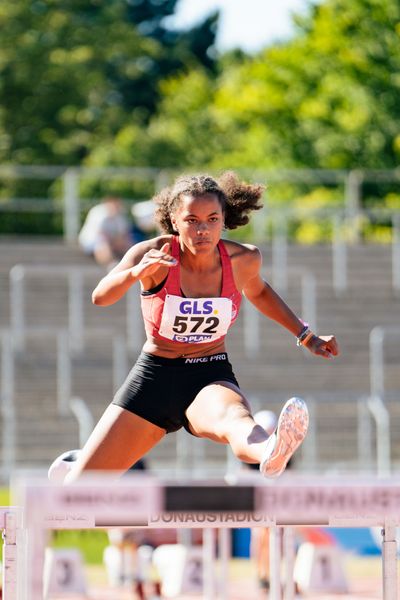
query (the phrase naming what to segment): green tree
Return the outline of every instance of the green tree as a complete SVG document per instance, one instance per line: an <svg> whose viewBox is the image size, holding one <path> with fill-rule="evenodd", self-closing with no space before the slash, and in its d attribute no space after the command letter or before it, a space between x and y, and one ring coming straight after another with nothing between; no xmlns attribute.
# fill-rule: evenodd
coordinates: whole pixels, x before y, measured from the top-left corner
<svg viewBox="0 0 400 600"><path fill-rule="evenodd" d="M124 165L149 166L164 168L173 167L182 168L189 166L201 167L210 163L215 152L219 155L220 147L214 145L214 140L220 145L220 125L215 118L212 100L215 87L214 79L202 68L192 69L188 74L170 78L161 84L162 98L157 115L153 117L145 128L134 123L127 123L113 139L93 150L85 163L91 165Z"/></svg>
<svg viewBox="0 0 400 600"><path fill-rule="evenodd" d="M399 129L400 105L398 101L400 81L400 5L397 0L328 0L312 9L308 16L297 18L297 33L291 41L265 50L260 55L225 73L221 81L216 103L238 133L234 155L224 155L227 160L236 160L240 155L245 164L265 166L305 166L313 168L393 167L397 165L400 154Z"/></svg>
<svg viewBox="0 0 400 600"><path fill-rule="evenodd" d="M397 0L329 0L317 8L309 19L299 20L303 55L310 57L304 64L304 75L311 84L309 92L299 105L299 117L300 133L312 148L310 155L313 164L330 167L380 167L391 168L397 165L400 156L399 129L400 105L398 101L400 77L400 5Z"/></svg>
<svg viewBox="0 0 400 600"><path fill-rule="evenodd" d="M105 3L94 0L3 0L0 9L0 161L24 164L80 164L92 149L112 138L128 123L142 124L147 122L157 104L159 96L159 82L171 74L203 62L209 70L213 62L207 52L214 42L216 16L181 37L177 33L171 34L162 26L162 19L174 9L177 0L111 0ZM203 39L203 46L198 44L199 37Z"/></svg>
<svg viewBox="0 0 400 600"><path fill-rule="evenodd" d="M141 36L124 18L125 4L119 1L105 3L72 1L68 2L29 0L21 0L15 4L12 0L4 0L0 7L1 49L0 54L0 129L3 142L0 151L0 160L26 164L78 164L85 157L94 138L100 140L104 132L116 131L124 117L123 102L107 73L111 71L134 81L146 67L146 60L156 60L162 50L155 41Z"/></svg>
<svg viewBox="0 0 400 600"><path fill-rule="evenodd" d="M208 86L207 94L200 93L203 102L185 100L184 94L200 94L191 75L186 82L176 79L163 86L164 98L157 116L151 122L178 150L176 157L187 148L186 161L225 167L269 168L276 167L343 168L391 168L397 166L400 154L400 105L398 101L400 81L400 7L398 0L327 0L319 5L311 6L307 15L295 18L297 28L291 40L267 48L254 57L245 57L232 54L220 60L218 80L202 84ZM195 133L202 127L201 135Z"/></svg>
<svg viewBox="0 0 400 600"><path fill-rule="evenodd" d="M145 116L150 117L156 109L160 96L159 84L162 80L182 71L187 71L200 65L212 73L216 71L215 40L219 14L216 12L207 17L204 21L185 32L174 30L167 26L167 17L172 16L176 8L177 0L128 0L126 7L127 19L138 32L144 37L157 41L162 50L156 60L150 60L150 56L145 62L146 68L135 81L110 73L115 88L120 93L127 110L131 110L139 106L143 108Z"/></svg>

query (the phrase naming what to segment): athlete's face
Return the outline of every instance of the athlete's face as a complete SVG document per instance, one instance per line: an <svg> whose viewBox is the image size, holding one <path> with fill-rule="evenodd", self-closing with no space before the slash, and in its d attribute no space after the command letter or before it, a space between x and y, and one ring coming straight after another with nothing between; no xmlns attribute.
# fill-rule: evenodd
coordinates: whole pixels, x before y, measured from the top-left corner
<svg viewBox="0 0 400 600"><path fill-rule="evenodd" d="M184 195L181 199L181 201L171 218L174 227L187 247L196 252L209 250L216 246L221 237L224 221L224 217L220 202L218 198L215 194L209 194L198 197L193 197L189 195Z"/></svg>

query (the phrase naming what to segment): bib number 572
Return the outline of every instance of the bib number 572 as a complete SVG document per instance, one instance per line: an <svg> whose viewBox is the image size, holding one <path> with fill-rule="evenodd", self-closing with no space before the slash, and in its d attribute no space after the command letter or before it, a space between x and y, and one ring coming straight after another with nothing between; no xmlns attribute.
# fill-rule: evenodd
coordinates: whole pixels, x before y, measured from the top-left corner
<svg viewBox="0 0 400 600"><path fill-rule="evenodd" d="M219 323L219 319L217 317L191 316L176 316L172 328L173 331L178 334L189 333L194 333L198 331L202 326L201 332L206 333L213 334L217 332L217 327ZM203 328L203 324L205 327Z"/></svg>

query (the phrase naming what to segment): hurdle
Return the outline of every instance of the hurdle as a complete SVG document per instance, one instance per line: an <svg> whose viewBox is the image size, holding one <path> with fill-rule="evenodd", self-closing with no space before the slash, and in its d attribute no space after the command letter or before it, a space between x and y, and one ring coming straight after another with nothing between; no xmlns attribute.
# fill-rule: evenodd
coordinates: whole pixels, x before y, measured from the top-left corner
<svg viewBox="0 0 400 600"><path fill-rule="evenodd" d="M8 575L3 592L4 600L43 600L43 565L47 531L52 529L131 528L202 528L206 531L243 527L271 527L273 531L294 526L382 527L382 596L384 600L398 600L396 527L400 525L400 478L384 479L354 476L340 477L285 475L276 481L266 480L255 474L242 475L228 479L171 481L136 473L132 473L117 481L108 474L90 475L84 477L77 483L65 487L52 484L43 477L25 475L13 481L13 494L19 509L2 509L5 557L9 557ZM279 564L274 564L271 574L271 600L281 600L281 589L277 582ZM215 585L210 584L203 597L209 600L216 598ZM222 544L222 550L226 557L226 545Z"/></svg>

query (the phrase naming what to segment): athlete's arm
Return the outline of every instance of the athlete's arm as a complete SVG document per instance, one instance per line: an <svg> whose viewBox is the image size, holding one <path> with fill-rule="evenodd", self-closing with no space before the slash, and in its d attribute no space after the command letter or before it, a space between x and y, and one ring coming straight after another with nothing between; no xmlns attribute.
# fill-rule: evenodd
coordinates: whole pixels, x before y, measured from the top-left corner
<svg viewBox="0 0 400 600"><path fill-rule="evenodd" d="M275 321L297 336L303 328L303 324L278 294L274 291L272 287L263 280L260 274L262 259L260 251L255 247L249 247L250 251L245 262L246 275L242 291L246 297L262 314Z"/></svg>
<svg viewBox="0 0 400 600"><path fill-rule="evenodd" d="M243 265L244 275L245 275L242 290L247 299L264 315L278 323L287 329L297 337L304 326L302 321L298 318L284 301L273 289L269 284L262 279L260 272L262 261L261 254L257 247L248 247L249 252ZM339 350L336 340L333 336L320 336L314 335L306 345L309 350L314 353L329 358L339 354Z"/></svg>
<svg viewBox="0 0 400 600"><path fill-rule="evenodd" d="M92 293L92 300L95 305L107 306L116 303L128 290L133 284L139 281L146 287L152 287L153 277L161 268L168 268L176 264L175 259L169 254L170 244L160 237L155 239L141 242L130 248L120 262L103 278L100 281Z"/></svg>

